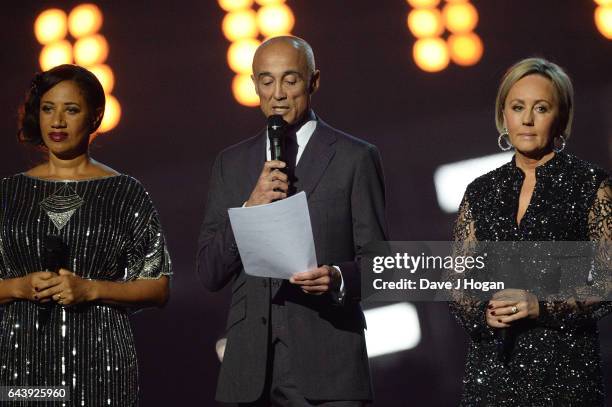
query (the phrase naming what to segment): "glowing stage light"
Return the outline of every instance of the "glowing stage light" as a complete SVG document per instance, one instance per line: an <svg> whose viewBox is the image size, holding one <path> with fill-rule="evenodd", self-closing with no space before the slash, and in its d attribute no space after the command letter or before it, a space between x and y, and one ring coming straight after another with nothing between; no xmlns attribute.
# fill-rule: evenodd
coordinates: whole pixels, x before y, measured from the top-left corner
<svg viewBox="0 0 612 407"><path fill-rule="evenodd" d="M414 305L409 303L399 303L397 304L369 309L364 312L368 329L365 332L368 355L371 358L382 355L397 352L414 348L418 345L421 339L421 334L420 325L416 309Z"/></svg>
<svg viewBox="0 0 612 407"><path fill-rule="evenodd" d="M418 38L438 36L442 34L444 30L442 15L438 9L433 8L431 9L414 9L408 14L407 23L408 27L414 36Z"/></svg>
<svg viewBox="0 0 612 407"><path fill-rule="evenodd" d="M77 41L74 46L74 57L77 64L84 66L89 66L103 63L106 59L108 55L108 44L105 38L101 35L94 35L82 38Z"/></svg>
<svg viewBox="0 0 612 407"><path fill-rule="evenodd" d="M44 45L64 39L67 34L67 17L65 11L58 9L49 9L42 12L35 20L34 27L35 36L40 43Z"/></svg>
<svg viewBox="0 0 612 407"><path fill-rule="evenodd" d="M70 33L74 38L79 38L93 34L99 31L103 22L102 14L99 8L93 4L81 4L73 9L68 16L68 25Z"/></svg>
<svg viewBox="0 0 612 407"><path fill-rule="evenodd" d="M604 37L612 40L612 5L607 5L605 6L599 6L595 11L595 15L594 15L596 27Z"/></svg>
<svg viewBox="0 0 612 407"><path fill-rule="evenodd" d="M285 3L286 0L255 0L256 3L261 6L275 5Z"/></svg>
<svg viewBox="0 0 612 407"><path fill-rule="evenodd" d="M250 107L254 107L259 105L259 98L255 91L254 85L252 81L250 76L246 74L240 74L235 76L232 82L232 91L235 98L240 104L246 106Z"/></svg>
<svg viewBox="0 0 612 407"><path fill-rule="evenodd" d="M219 5L224 11L231 12L243 9L249 8L253 5L253 0L218 0Z"/></svg>
<svg viewBox="0 0 612 407"><path fill-rule="evenodd" d="M114 87L115 80L114 75L112 70L109 66L104 64L99 64L101 65L96 65L88 67L88 68L97 78L100 82L106 94L110 94Z"/></svg>
<svg viewBox="0 0 612 407"><path fill-rule="evenodd" d="M104 116L100 126L98 130L99 133L104 133L109 131L116 127L120 120L121 116L121 107L117 99L113 96L107 94L105 107Z"/></svg>
<svg viewBox="0 0 612 407"><path fill-rule="evenodd" d="M248 9L229 13L224 18L222 24L222 30L226 38L230 41L236 41L247 38L255 38L259 35L255 11Z"/></svg>
<svg viewBox="0 0 612 407"><path fill-rule="evenodd" d="M477 34L473 33L469 33L465 34L454 34L449 36L448 41L450 55L453 62L459 65L468 66L476 64L482 57L484 48L481 40Z"/></svg>
<svg viewBox="0 0 612 407"><path fill-rule="evenodd" d="M252 70L252 63L255 52L260 43L258 40L252 39L245 39L233 43L229 46L227 57L229 66L235 73L242 74L250 74Z"/></svg>
<svg viewBox="0 0 612 407"><path fill-rule="evenodd" d="M59 65L72 63L72 46L69 41L63 40L45 46L40 53L39 62L41 70L45 71L50 69Z"/></svg>
<svg viewBox="0 0 612 407"><path fill-rule="evenodd" d="M295 18L290 8L284 4L265 6L260 8L257 13L257 22L261 33L266 37L270 37L289 34L293 28L295 23Z"/></svg>
<svg viewBox="0 0 612 407"><path fill-rule="evenodd" d="M413 49L413 57L417 65L421 69L428 72L437 72L446 68L450 61L448 48L446 42L440 38L428 38L424 39L420 39L415 42Z"/></svg>
<svg viewBox="0 0 612 407"><path fill-rule="evenodd" d="M593 0L600 6L612 6L612 0Z"/></svg>
<svg viewBox="0 0 612 407"><path fill-rule="evenodd" d="M465 160L453 163L442 165L435 170L434 175L434 181L438 203L441 209L445 212L450 213L457 212L466 188L474 179L510 161L513 155L513 152L505 152L473 159Z"/></svg>
<svg viewBox="0 0 612 407"><path fill-rule="evenodd" d="M475 7L471 3L467 2L460 3L456 2L454 3L448 3L443 9L443 13L447 29L453 33L457 34L472 31L476 26L478 22L478 13Z"/></svg>
<svg viewBox="0 0 612 407"><path fill-rule="evenodd" d="M415 8L430 8L438 6L440 2L440 0L407 0L410 5Z"/></svg>

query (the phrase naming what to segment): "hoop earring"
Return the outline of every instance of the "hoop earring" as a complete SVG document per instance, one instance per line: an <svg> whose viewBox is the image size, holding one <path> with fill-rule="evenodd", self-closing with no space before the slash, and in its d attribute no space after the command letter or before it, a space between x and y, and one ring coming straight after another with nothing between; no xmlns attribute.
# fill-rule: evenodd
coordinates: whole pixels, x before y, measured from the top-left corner
<svg viewBox="0 0 612 407"><path fill-rule="evenodd" d="M509 135L508 131L505 127L503 130L500 134L498 138L498 144L499 148L503 151L507 151L512 149L513 147L509 140ZM505 141L505 146L504 144Z"/></svg>
<svg viewBox="0 0 612 407"><path fill-rule="evenodd" d="M566 140L564 136L563 135L559 135L558 137L561 141L560 142L560 147L553 146L553 151L556 153L563 151L566 145ZM555 138L556 140L556 137Z"/></svg>

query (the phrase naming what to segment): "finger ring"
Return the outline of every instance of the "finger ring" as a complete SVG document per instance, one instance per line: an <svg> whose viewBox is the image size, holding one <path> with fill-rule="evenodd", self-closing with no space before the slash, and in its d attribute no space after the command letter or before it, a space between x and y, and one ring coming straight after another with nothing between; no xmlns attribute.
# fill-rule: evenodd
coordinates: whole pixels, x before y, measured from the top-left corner
<svg viewBox="0 0 612 407"><path fill-rule="evenodd" d="M511 309L512 314L516 314L518 312L518 308L517 306L513 306Z"/></svg>

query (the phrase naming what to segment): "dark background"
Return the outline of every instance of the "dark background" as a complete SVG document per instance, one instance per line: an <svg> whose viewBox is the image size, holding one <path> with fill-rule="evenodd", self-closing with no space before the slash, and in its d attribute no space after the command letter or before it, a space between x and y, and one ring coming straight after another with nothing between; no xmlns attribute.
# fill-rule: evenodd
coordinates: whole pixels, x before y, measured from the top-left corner
<svg viewBox="0 0 612 407"><path fill-rule="evenodd" d="M322 76L320 90L314 98L315 111L330 124L380 146L384 163L388 196L388 216L393 240L449 240L454 216L440 211L435 195L432 172L441 164L497 152L494 119L494 99L499 79L507 67L522 58L535 55L549 58L567 69L574 82L576 93L575 126L567 151L609 169L612 146L612 43L597 32L592 18L596 3L584 0L519 0L473 1L481 17L476 31L485 43L485 55L478 65L466 69L453 65L437 75L421 72L413 63L411 53L413 40L404 23L409 9L405 0L288 0L297 20L293 33L303 37L312 44ZM123 116L118 128L94 141L91 155L109 166L140 179L150 192L161 215L174 263L173 295L166 309L141 312L133 317L141 370L141 397L143 406L180 405L212 405L219 365L213 345L224 328L229 293L207 293L197 279L194 263L198 230L202 218L211 162L221 149L256 133L265 124L259 109L239 106L232 97L230 86L233 75L226 63L227 42L219 28L225 12L213 1L154 1L97 1L106 18L101 32L111 44L108 62L117 76L114 94L122 104ZM371 360L378 406L445 406L458 404L466 343L465 334L449 316L446 304L417 304L423 337L417 348ZM40 47L33 35L33 19L44 9L57 6L67 11L81 2L23 1L4 7L0 17L2 91L0 97L0 177L24 171L43 157L15 143L17 108L37 68ZM609 317L600 323L608 392L612 392L612 333Z"/></svg>

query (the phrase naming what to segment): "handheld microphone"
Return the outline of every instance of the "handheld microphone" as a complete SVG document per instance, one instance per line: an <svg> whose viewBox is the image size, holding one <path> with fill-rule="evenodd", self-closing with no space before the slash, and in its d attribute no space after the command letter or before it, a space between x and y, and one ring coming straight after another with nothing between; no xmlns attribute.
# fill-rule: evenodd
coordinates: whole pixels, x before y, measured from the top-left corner
<svg viewBox="0 0 612 407"><path fill-rule="evenodd" d="M48 271L58 273L61 268L67 267L69 249L60 236L54 235L49 235L45 237L43 252L43 268Z"/></svg>
<svg viewBox="0 0 612 407"><path fill-rule="evenodd" d="M60 236L54 235L49 235L45 237L42 256L42 266L47 271L58 273L61 268L66 268L68 264L69 249ZM49 318L52 308L56 305L52 302L46 303L38 303L39 308L38 319L39 325L45 325Z"/></svg>
<svg viewBox="0 0 612 407"><path fill-rule="evenodd" d="M281 115L272 115L268 117L267 122L268 136L270 141L271 153L271 159L283 161L284 139L285 134L288 126L288 123L283 119Z"/></svg>

